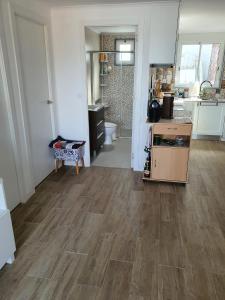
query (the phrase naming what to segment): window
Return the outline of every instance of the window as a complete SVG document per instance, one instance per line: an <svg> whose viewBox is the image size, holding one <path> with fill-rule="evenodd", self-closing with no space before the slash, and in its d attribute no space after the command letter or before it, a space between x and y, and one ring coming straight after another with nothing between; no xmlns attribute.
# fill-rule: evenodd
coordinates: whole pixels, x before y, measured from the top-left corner
<svg viewBox="0 0 225 300"><path fill-rule="evenodd" d="M124 65L129 66L133 66L134 64L134 53L129 53L130 52L134 52L135 48L135 40L133 39L125 39L127 40L121 39L116 39L115 42L115 50L123 52L124 53L116 53L115 56L115 65L119 66ZM128 53L126 53L127 51Z"/></svg>
<svg viewBox="0 0 225 300"><path fill-rule="evenodd" d="M180 58L178 60L178 65L176 77L176 82L178 86L189 86L193 85L197 81L201 82L205 80L209 80L215 87L219 86L220 72L219 68L221 56L221 44L216 43L212 44L205 44L200 43L196 44L181 44Z"/></svg>

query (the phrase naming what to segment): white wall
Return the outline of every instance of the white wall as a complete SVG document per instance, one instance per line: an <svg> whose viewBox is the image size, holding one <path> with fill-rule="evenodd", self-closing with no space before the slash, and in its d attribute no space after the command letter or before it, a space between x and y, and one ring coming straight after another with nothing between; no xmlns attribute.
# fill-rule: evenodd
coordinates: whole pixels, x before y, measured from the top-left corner
<svg viewBox="0 0 225 300"><path fill-rule="evenodd" d="M146 141L147 127L145 123L148 94L148 83L149 63L174 62L174 55L177 26L178 2L157 2L146 4L129 4L105 5L85 6L62 8L55 8L52 12L52 24L56 79L56 89L58 105L59 127L60 134L68 138L88 140L89 136L87 102L87 91L85 57L85 49L84 26L103 26L134 25L138 26L138 39L136 51L136 69L135 76L133 130L133 139L134 143L132 149L134 159L133 164L134 170L142 170L144 161L144 146ZM88 166L90 162L89 155L89 143L86 144L85 161Z"/></svg>
<svg viewBox="0 0 225 300"><path fill-rule="evenodd" d="M179 32L184 33L191 33L189 32L196 33L221 32L225 32L225 1L221 0L212 1L202 0L181 0L180 21Z"/></svg>
<svg viewBox="0 0 225 300"><path fill-rule="evenodd" d="M225 32L213 32L215 33L210 32L208 33L187 33L179 34L178 38L179 40L179 42L193 42L210 43L224 43L225 41Z"/></svg>
<svg viewBox="0 0 225 300"><path fill-rule="evenodd" d="M10 3L18 5L36 13L42 16L49 17L50 13L50 6L43 2L27 0L0 0L3 4L8 4Z"/></svg>
<svg viewBox="0 0 225 300"><path fill-rule="evenodd" d="M92 105L92 95L93 97L93 103L100 98L99 77L99 55L94 53L93 58L93 70L96 72L93 72L93 96L91 93L91 64L90 55L88 52L86 55L87 73L88 93L88 103ZM97 33L93 31L88 28L85 28L85 50L88 51L96 51L100 50L100 35Z"/></svg>
<svg viewBox="0 0 225 300"><path fill-rule="evenodd" d="M9 124L10 128L10 132L7 132L7 139L11 142L13 154L13 165L9 166L8 172L15 173L15 168L18 175L18 181L17 194L20 198L20 201L25 202L31 195L34 191L34 184L32 178L32 170L28 155L28 148L26 142L26 134L24 130L24 112L21 105L21 88L18 79L18 64L15 53L15 38L12 26L12 21L14 10L20 12L24 11L33 17L34 15L42 17L50 22L50 8L44 4L40 4L27 0L0 0L0 21L2 22L0 25L0 37L3 48L3 56L4 60L7 86L5 85L8 95L7 102L4 108L4 115L8 115ZM9 181L9 189L13 183ZM6 192L8 188L6 182L5 186Z"/></svg>
<svg viewBox="0 0 225 300"><path fill-rule="evenodd" d="M166 9L160 5L155 5L154 9L154 13L151 14L150 23L150 44L149 59L149 63L174 63L174 59L176 46L177 29L178 21L177 16L178 18L178 4L173 5L169 5Z"/></svg>

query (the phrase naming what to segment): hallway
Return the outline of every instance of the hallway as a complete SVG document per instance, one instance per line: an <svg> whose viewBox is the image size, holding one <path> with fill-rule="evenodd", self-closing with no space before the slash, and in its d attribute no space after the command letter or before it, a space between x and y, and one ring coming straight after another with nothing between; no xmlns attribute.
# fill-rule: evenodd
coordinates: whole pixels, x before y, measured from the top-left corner
<svg viewBox="0 0 225 300"><path fill-rule="evenodd" d="M185 186L176 184L156 183L142 183L142 174L126 169L95 167L83 170L79 176L74 176L72 171L60 170L58 174L53 174L38 188L37 192L27 203L16 208L12 215L17 245L16 262L11 266L6 266L0 272L0 299L72 299L89 300L98 299L119 299L123 300L146 299L200 299L223 300L225 279L225 204L224 197L225 143L202 141L193 141L192 146L190 168L190 183Z"/></svg>

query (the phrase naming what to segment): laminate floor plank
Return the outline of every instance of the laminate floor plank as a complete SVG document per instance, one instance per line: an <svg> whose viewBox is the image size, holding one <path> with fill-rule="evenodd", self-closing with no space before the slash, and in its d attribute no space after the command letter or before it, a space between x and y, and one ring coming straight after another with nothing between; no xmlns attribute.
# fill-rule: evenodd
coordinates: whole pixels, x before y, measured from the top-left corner
<svg viewBox="0 0 225 300"><path fill-rule="evenodd" d="M179 267L181 268L185 266L185 251L181 238L178 224L177 223L169 222L161 222L160 225L160 258L159 260L160 264L170 266Z"/></svg>
<svg viewBox="0 0 225 300"><path fill-rule="evenodd" d="M86 261L80 275L78 279L78 283L80 284L96 286L97 287L101 287L104 277L106 269L109 263L110 255L112 250L113 238L114 238L112 234L108 234L104 235L101 235L96 241L96 243L91 252L89 253Z"/></svg>
<svg viewBox="0 0 225 300"><path fill-rule="evenodd" d="M224 299L225 291L225 277L224 275L220 275L214 274L212 275L213 279L213 282L215 290L216 298L218 300L222 300Z"/></svg>
<svg viewBox="0 0 225 300"><path fill-rule="evenodd" d="M5 265L0 271L0 300L108 300L112 299L133 300L225 300L225 150L225 142L192 140L191 147L189 173L190 181L185 185L142 181L142 173L120 168L93 167L81 169L79 176L74 175L74 168L66 167L59 169L58 173L52 173L37 187L36 192L27 203L20 205L11 213L17 248L15 262L11 265Z"/></svg>
<svg viewBox="0 0 225 300"><path fill-rule="evenodd" d="M128 299L129 297L129 293L131 277L132 269L132 264L127 262L123 262L111 260L109 263L108 269L107 269L104 280L103 285L97 298L98 300L115 299L120 300Z"/></svg>
<svg viewBox="0 0 225 300"><path fill-rule="evenodd" d="M20 226L15 228L14 232L16 241L16 247L19 248L32 236L37 229L38 228L38 224L34 223L29 223L25 222L20 225Z"/></svg>
<svg viewBox="0 0 225 300"><path fill-rule="evenodd" d="M87 213L84 220L83 225L78 231L74 228L70 229L70 234L68 240L66 244L66 250L71 251L78 253L85 254L89 254L93 246L94 246L99 235L100 227L101 229L103 218L103 214Z"/></svg>
<svg viewBox="0 0 225 300"><path fill-rule="evenodd" d="M91 197L90 198L89 212L102 214L104 213L110 199L112 193L111 189L105 187L101 187L103 188L99 191L99 190Z"/></svg>
<svg viewBox="0 0 225 300"><path fill-rule="evenodd" d="M112 246L111 259L115 260L126 261L133 261L135 257L136 241L137 238L135 234L133 234L132 230L125 226L125 227L122 233L118 232L115 236L114 241Z"/></svg>
<svg viewBox="0 0 225 300"><path fill-rule="evenodd" d="M69 190L65 193L63 192L59 193L55 203L54 207L60 208L79 209L87 209L89 203L88 203L87 199L82 197L81 194L84 187L84 185L82 184L75 184L73 188L67 189Z"/></svg>
<svg viewBox="0 0 225 300"><path fill-rule="evenodd" d="M76 284L71 290L68 294L68 292L65 293L65 297L62 299L71 300L81 300L79 299L86 300L95 300L99 291L99 288L92 286L86 285ZM52 298L52 300L56 299L60 300L63 298L59 298L58 294L56 298ZM45 300L47 300L46 298Z"/></svg>
<svg viewBox="0 0 225 300"><path fill-rule="evenodd" d="M39 224L26 241L27 244L31 244L40 242L41 243L51 243L55 242L55 244L59 246L61 244L65 245L68 240L68 234L70 231L70 227L68 226L61 226L56 224L56 221L54 217L53 219L49 219L46 223L44 222ZM51 212L48 213L52 213L52 210Z"/></svg>
<svg viewBox="0 0 225 300"><path fill-rule="evenodd" d="M21 300L30 299L37 300L41 299L43 291L43 289L45 289L48 283L48 281L44 279L38 278L34 278L25 276L14 290L12 293L12 294L9 299L12 300Z"/></svg>
<svg viewBox="0 0 225 300"><path fill-rule="evenodd" d="M159 240L152 240L148 239L138 238L136 246L135 258L133 264L132 275L129 294L129 300L138 299L148 300L153 300L158 298L158 274L159 252Z"/></svg>

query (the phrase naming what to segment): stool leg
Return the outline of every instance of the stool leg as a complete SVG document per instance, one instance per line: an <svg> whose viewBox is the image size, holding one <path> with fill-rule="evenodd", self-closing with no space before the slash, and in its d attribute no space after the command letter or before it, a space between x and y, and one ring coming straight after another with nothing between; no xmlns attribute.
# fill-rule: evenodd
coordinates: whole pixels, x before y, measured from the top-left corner
<svg viewBox="0 0 225 300"><path fill-rule="evenodd" d="M79 168L78 161L76 161L76 167L75 165L76 170L76 174L79 175Z"/></svg>
<svg viewBox="0 0 225 300"><path fill-rule="evenodd" d="M84 160L83 156L81 159L82 167L85 167Z"/></svg>
<svg viewBox="0 0 225 300"><path fill-rule="evenodd" d="M58 164L59 160L57 159L55 159L55 171L57 174L58 170Z"/></svg>

